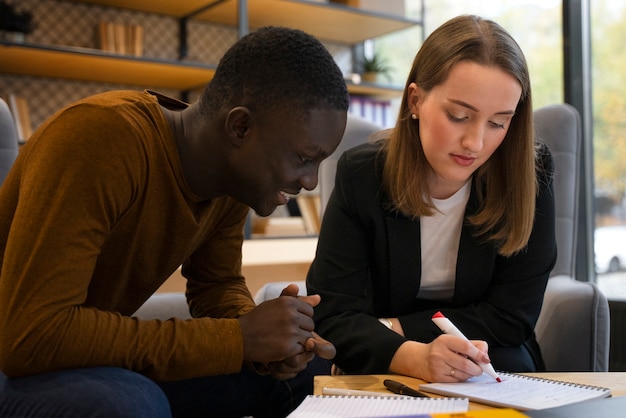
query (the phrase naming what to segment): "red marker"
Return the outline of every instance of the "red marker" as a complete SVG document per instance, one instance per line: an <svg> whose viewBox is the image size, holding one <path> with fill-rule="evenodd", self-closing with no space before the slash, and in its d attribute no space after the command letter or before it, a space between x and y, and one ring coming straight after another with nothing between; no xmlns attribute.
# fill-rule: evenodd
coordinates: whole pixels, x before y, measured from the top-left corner
<svg viewBox="0 0 626 418"><path fill-rule="evenodd" d="M444 333L456 336L467 340L463 333L447 318L439 311L433 315L432 320ZM491 363L477 363L482 369L483 371L491 376L498 382L502 381L495 371Z"/></svg>

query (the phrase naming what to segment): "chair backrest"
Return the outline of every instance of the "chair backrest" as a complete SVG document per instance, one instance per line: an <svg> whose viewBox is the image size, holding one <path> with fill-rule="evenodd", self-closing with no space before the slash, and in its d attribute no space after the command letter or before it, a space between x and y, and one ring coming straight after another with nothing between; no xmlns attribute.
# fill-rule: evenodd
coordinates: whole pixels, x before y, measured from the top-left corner
<svg viewBox="0 0 626 418"><path fill-rule="evenodd" d="M18 155L18 136L14 120L7 104L1 97L0 100L0 186Z"/></svg>
<svg viewBox="0 0 626 418"><path fill-rule="evenodd" d="M608 371L608 365L610 338L610 316L607 299L593 282L574 280L577 240L577 215L580 174L580 152L582 140L580 116L575 108L566 104L558 104L540 108L533 112L538 140L547 144L551 151L554 159L555 229L558 255L544 297L543 306L535 328L536 337L541 349L547 371Z"/></svg>
<svg viewBox="0 0 626 418"><path fill-rule="evenodd" d="M551 276L562 275L574 277L575 269L575 258L577 243L577 224L580 162L581 134L581 123L579 114L573 106L566 104L556 104L543 107L534 111L534 117L537 135L540 141L546 143L552 152L555 167L554 180L556 227L556 236L558 252L557 262L552 272Z"/></svg>
<svg viewBox="0 0 626 418"><path fill-rule="evenodd" d="M320 214L322 216L327 202L334 187L336 168L339 157L347 150L357 145L367 142L368 138L374 133L383 129L383 127L363 118L352 115L348 115L345 132L339 145L333 153L320 164L319 173Z"/></svg>

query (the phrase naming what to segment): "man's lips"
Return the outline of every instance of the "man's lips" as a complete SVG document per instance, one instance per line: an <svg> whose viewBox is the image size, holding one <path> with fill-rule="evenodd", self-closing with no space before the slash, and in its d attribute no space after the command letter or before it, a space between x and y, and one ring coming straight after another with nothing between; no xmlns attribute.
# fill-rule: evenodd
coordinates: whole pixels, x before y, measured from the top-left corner
<svg viewBox="0 0 626 418"><path fill-rule="evenodd" d="M295 197L296 194L289 193L282 190L278 190L280 198L279 200L281 205L284 205L288 203L291 198Z"/></svg>

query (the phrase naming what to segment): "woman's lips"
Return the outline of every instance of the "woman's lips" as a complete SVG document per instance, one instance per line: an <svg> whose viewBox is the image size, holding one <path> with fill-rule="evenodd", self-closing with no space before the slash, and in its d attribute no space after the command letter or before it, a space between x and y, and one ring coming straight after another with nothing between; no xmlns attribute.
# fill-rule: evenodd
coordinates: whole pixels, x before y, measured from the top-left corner
<svg viewBox="0 0 626 418"><path fill-rule="evenodd" d="M472 165L475 160L475 158L474 157L464 156L465 155L452 154L452 157L456 164L465 167Z"/></svg>

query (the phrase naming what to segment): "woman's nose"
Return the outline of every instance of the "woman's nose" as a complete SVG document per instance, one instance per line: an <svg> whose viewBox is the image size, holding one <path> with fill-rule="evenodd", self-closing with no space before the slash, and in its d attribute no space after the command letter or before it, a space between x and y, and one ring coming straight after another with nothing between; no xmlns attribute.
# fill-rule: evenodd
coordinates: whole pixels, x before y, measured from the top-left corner
<svg viewBox="0 0 626 418"><path fill-rule="evenodd" d="M475 127L472 129L468 129L465 134L462 141L462 146L467 149L473 152L478 152L483 148L484 136L484 129L479 127Z"/></svg>

